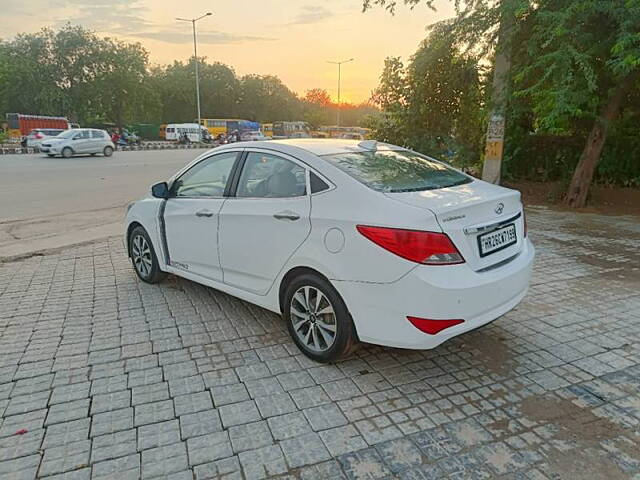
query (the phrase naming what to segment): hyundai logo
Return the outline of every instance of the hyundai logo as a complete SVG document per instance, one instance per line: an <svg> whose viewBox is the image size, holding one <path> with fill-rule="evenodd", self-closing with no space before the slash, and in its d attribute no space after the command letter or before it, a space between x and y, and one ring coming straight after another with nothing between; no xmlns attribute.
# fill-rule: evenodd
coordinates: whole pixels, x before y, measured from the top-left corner
<svg viewBox="0 0 640 480"><path fill-rule="evenodd" d="M503 212L504 208L504 204L501 202L497 204L495 208L495 213L499 215Z"/></svg>

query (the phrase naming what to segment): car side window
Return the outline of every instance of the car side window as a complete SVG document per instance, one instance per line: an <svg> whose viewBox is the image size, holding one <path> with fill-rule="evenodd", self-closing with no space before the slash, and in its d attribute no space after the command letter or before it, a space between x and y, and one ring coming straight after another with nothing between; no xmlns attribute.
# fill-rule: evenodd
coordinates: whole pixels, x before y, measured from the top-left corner
<svg viewBox="0 0 640 480"><path fill-rule="evenodd" d="M275 155L251 152L247 156L239 181L236 196L241 197L276 198L294 197L306 195L306 172L304 168L291 161Z"/></svg>
<svg viewBox="0 0 640 480"><path fill-rule="evenodd" d="M86 139L90 138L90 134L89 130L82 130L75 135L74 139Z"/></svg>
<svg viewBox="0 0 640 480"><path fill-rule="evenodd" d="M237 152L227 152L207 158L196 164L175 181L172 188L173 196L178 197L222 197L224 192L237 156Z"/></svg>
<svg viewBox="0 0 640 480"><path fill-rule="evenodd" d="M94 130L91 132L92 138L97 138L99 139L104 138L103 134L101 131L97 130Z"/></svg>

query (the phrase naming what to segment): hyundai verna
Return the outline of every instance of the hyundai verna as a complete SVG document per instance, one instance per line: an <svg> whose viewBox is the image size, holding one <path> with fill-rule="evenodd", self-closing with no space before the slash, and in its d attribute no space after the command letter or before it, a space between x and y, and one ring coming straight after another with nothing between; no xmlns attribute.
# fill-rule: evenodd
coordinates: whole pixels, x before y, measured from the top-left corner
<svg viewBox="0 0 640 480"><path fill-rule="evenodd" d="M373 141L300 139L292 140L239 143L218 147L200 156L167 181L152 186L151 196L130 205L126 216L126 246L138 277L152 284L171 273L214 288L281 314L295 343L308 356L319 361L332 361L345 354L356 341L413 349L431 349L450 338L486 324L514 308L527 293L535 251L527 236L525 217L519 192L477 180L439 161L403 148Z"/></svg>

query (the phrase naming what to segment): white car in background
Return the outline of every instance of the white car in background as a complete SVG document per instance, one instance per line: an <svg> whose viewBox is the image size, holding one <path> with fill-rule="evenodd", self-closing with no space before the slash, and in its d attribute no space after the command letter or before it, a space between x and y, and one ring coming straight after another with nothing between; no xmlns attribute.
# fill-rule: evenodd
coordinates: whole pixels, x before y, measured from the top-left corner
<svg viewBox="0 0 640 480"><path fill-rule="evenodd" d="M108 133L103 130L84 128L66 130L55 137L42 142L39 150L51 157L58 155L67 158L79 154L89 154L91 155L102 154L107 157L111 156L115 148Z"/></svg>
<svg viewBox="0 0 640 480"><path fill-rule="evenodd" d="M64 131L63 129L43 128L34 129L27 135L26 139L26 143L27 147L38 148L45 141L55 137Z"/></svg>
<svg viewBox="0 0 640 480"><path fill-rule="evenodd" d="M154 283L171 273L217 289L282 314L293 340L306 355L318 361L332 361L347 352L356 341L413 349L431 349L450 338L486 324L514 308L528 291L535 251L529 239L519 192L475 179L439 161L400 147L368 141L308 139L239 143L218 147L198 157L166 182L153 185L151 196L130 205L126 214L125 239L135 271L142 281Z"/></svg>
<svg viewBox="0 0 640 480"><path fill-rule="evenodd" d="M243 141L267 141L271 140L270 138L266 136L260 131L249 131L251 132L246 132L242 134L241 133L240 140Z"/></svg>

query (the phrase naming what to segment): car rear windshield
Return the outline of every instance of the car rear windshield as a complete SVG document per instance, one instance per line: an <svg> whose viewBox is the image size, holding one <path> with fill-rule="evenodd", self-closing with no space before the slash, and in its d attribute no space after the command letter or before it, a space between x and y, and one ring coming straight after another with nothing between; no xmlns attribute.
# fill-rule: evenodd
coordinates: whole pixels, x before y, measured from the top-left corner
<svg viewBox="0 0 640 480"><path fill-rule="evenodd" d="M465 184L473 181L469 177L440 162L413 152L407 151L379 150L367 152L351 152L322 156L327 160L357 180L375 190L383 192L405 192L431 190Z"/></svg>

